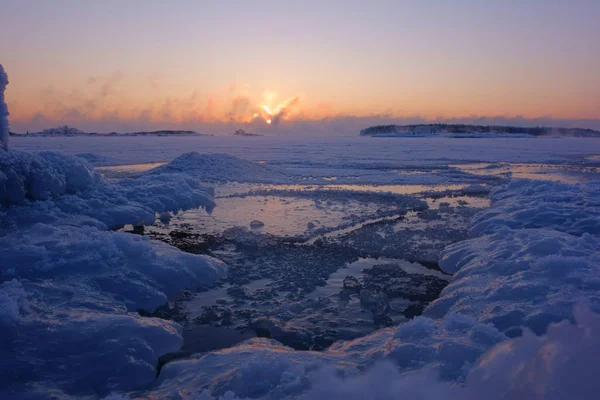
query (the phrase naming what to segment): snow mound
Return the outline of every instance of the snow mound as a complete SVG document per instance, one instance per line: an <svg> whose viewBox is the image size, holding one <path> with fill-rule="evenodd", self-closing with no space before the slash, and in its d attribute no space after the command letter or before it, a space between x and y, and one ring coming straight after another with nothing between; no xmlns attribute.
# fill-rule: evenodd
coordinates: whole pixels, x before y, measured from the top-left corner
<svg viewBox="0 0 600 400"><path fill-rule="evenodd" d="M515 180L504 186L494 189L491 194L492 207L476 216L473 221L472 232L474 236L490 233L503 226L514 229L529 228L549 228L579 236L585 233L600 236L600 182L590 182L585 184L573 185L555 182L524 180Z"/></svg>
<svg viewBox="0 0 600 400"><path fill-rule="evenodd" d="M447 273L457 271L449 284L442 292L440 298L433 302L425 312L427 316L442 317L451 311L473 316L484 322L493 323L497 328L511 336L520 334L522 325L539 334L543 333L550 323L570 318L573 305L581 301L589 302L595 310L600 311L600 270L600 240L588 234L579 237L547 229L512 230L505 228L492 235L469 240L450 246L444 250L440 257L440 267Z"/></svg>
<svg viewBox="0 0 600 400"><path fill-rule="evenodd" d="M291 177L274 168L259 164L226 154L200 154L196 152L189 152L178 157L169 163L155 168L146 172L146 175L183 172L204 181L228 181L251 182L289 182Z"/></svg>
<svg viewBox="0 0 600 400"><path fill-rule="evenodd" d="M406 372L419 370L425 366L447 379L463 379L469 367L489 348L506 338L491 326L482 324L471 318L453 315L445 320L435 321L421 316L395 329L385 329L363 338L347 342L339 342L325 352L296 351L269 339L252 339L232 348L197 356L191 359L169 363L163 368L156 386L150 393L145 393L143 397L168 398L177 394L190 397L204 390L215 396L221 396L229 392L240 398L256 398L279 399L297 395L311 388L310 380L321 374L320 370L335 365L344 376L355 376L362 370L381 360L392 362L396 371Z"/></svg>
<svg viewBox="0 0 600 400"><path fill-rule="evenodd" d="M166 303L168 294L175 294L184 289L196 290L200 285L211 283L226 276L226 264L209 257L184 253L171 246L136 235L102 231L95 228L39 224L30 228L5 236L0 243L0 282L0 323L3 335L0 341L0 354L5 361L0 368L1 386L11 387L17 393L31 390L34 386L40 389L60 388L70 395L96 394L104 395L113 390L130 390L150 383L155 379L157 360L160 355L181 349L182 341L178 325L172 322L142 317L133 312L140 309L151 311Z"/></svg>
<svg viewBox="0 0 600 400"><path fill-rule="evenodd" d="M14 278L34 280L39 279L49 279L74 282L84 282L105 292L112 293L132 312L139 308L151 311L165 303L167 294L175 294L184 289L195 289L202 284L211 283L226 275L226 265L213 258L185 253L161 242L152 241L145 237L123 233L101 231L92 227L58 226L38 223L28 229L4 237L0 244L3 262L0 268L0 278L4 280Z"/></svg>
<svg viewBox="0 0 600 400"><path fill-rule="evenodd" d="M155 380L158 356L181 349L182 341L179 325L173 322L141 316L134 311L152 311L166 303L169 295L176 295L183 289L197 290L199 286L213 283L227 275L227 265L211 257L186 253L166 244L136 235L107 231L108 228L128 223L154 223L156 214L201 206L210 210L214 205L212 188L204 187L199 180L182 172L105 182L84 159L54 153L0 152L0 356L4 361L0 367L0 398L21 398L27 394L34 398L81 396L101 397L113 391L124 391L146 386Z"/></svg>
<svg viewBox="0 0 600 400"><path fill-rule="evenodd" d="M579 307L574 310L575 325L566 321L550 326L547 335L539 338L527 330L522 337L500 344L486 354L470 373L467 379L467 387L473 398L526 400L527 399L553 400L566 399L596 399L600 390L600 381L595 377L598 366L597 354L600 350L600 315L592 313L584 307Z"/></svg>
<svg viewBox="0 0 600 400"><path fill-rule="evenodd" d="M85 215L101 222L109 228L141 223L152 225L155 221L155 213L172 212L201 207L210 212L215 206L213 189L204 185L200 180L185 173L173 173L145 176L133 179L124 179L117 182L106 182L96 173L91 165L81 158L48 152L38 154L14 151L0 153L0 205L23 204L29 201L52 200L55 207L45 207L50 214L60 211L70 215Z"/></svg>
<svg viewBox="0 0 600 400"><path fill-rule="evenodd" d="M181 348L182 340L177 324L170 321L142 317L134 313L128 313L113 299L103 295L89 286L77 283L62 283L47 281L33 282L21 281L28 311L22 312L17 323L1 324L2 338L0 342L0 353L4 361L0 366L0 398L23 398L27 392L31 398L48 398L49 393L61 391L65 393L62 397L87 395L102 396L114 390L130 390L150 383L155 379L157 358L161 355Z"/></svg>
<svg viewBox="0 0 600 400"><path fill-rule="evenodd" d="M153 225L156 218L155 214L164 212L184 210L202 207L211 212L216 205L213 199L214 192L212 188L206 186L197 179L183 173L174 174L143 176L132 179L124 179L114 183L107 184L77 196L62 197L56 204L62 210L68 213L76 213L89 216L98 219L110 228L122 226L126 224L137 224L141 222L147 225Z"/></svg>
<svg viewBox="0 0 600 400"><path fill-rule="evenodd" d="M538 337L528 331L523 337L506 341L492 348L474 366L468 375L465 384L460 386L441 380L433 370L426 368L410 374L401 373L391 362L380 362L363 374L352 374L331 366L321 368L307 367L307 374L296 375L299 367L288 368L282 373L273 369L281 363L255 370L253 374L232 376L232 380L246 377L248 387L267 386L274 382L285 381L288 389L299 399L357 400L366 399L390 400L403 399L442 400L502 400L506 399L529 400L596 399L600 389L600 382L596 379L597 355L600 350L600 315L591 313L584 308L575 310L576 325L565 322L551 326L546 336ZM195 398L207 400L218 398L210 396L209 390L194 391ZM233 388L219 399L240 399ZM179 392L171 392L172 398L179 398ZM279 397L267 395L261 398L274 399ZM302 388L307 388L305 392L298 393Z"/></svg>
<svg viewBox="0 0 600 400"><path fill-rule="evenodd" d="M38 154L15 151L0 152L0 205L6 205L20 203L26 200L43 200L69 193L94 187L100 183L101 178L85 160L75 157L67 156L52 152L43 152Z"/></svg>

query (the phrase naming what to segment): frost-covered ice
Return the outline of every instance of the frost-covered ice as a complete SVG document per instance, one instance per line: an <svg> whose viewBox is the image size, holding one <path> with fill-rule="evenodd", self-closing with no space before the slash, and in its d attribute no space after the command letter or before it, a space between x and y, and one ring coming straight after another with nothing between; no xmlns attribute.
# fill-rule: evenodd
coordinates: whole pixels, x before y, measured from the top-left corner
<svg viewBox="0 0 600 400"><path fill-rule="evenodd" d="M434 219L442 215L454 215L447 221L461 221L471 216L452 195L485 195L492 186L509 181L507 174L479 175L447 165L451 162L568 162L595 165L592 142L584 139L436 139L435 144L418 139L352 139L279 142L273 138L238 139L230 149L222 138L168 138L152 138L143 149L138 138L16 138L16 147L64 145L69 154L88 153L90 143L99 143L93 154L80 159L53 153L0 152L0 258L0 356L0 397L105 396L128 398L320 398L529 399L596 398L600 388L592 375L599 366L594 356L600 349L600 303L598 183L576 174L581 185L517 180L491 191L492 208L473 217L470 239L445 248L439 266L454 275L439 297L425 309L424 315L354 340L336 342L324 351L296 351L273 340L256 337L236 346L166 363L156 379L158 357L182 349L182 327L173 321L141 316L136 310L152 311L183 289L194 290L226 276L228 267L218 259L187 253L145 237L108 230L126 224L153 224L158 216L166 221L180 209L215 206L214 192L204 183L230 181L294 184L419 184L419 173L398 173L398 169L428 170L428 183L461 183L460 192L437 193L449 197L425 212L420 200L403 196L398 209L415 208ZM126 179L104 180L90 164L170 161L182 153L182 145L188 152L199 146L216 154L187 153L173 162ZM406 221L399 220L387 230L374 227L338 239L348 244L377 234L375 250L383 252L385 244ZM252 240L270 238L259 231L269 227L264 217L247 216L244 228L223 231ZM298 277L313 286L326 279L284 271L272 281L283 287ZM305 200L330 195L323 203L340 201L344 191L292 194ZM393 199L396 195L353 192L351 196ZM283 247L282 256L302 261L296 248ZM247 228L254 218L266 224L255 232ZM306 302L336 311L325 299ZM311 258L312 267L331 268ZM307 309L296 314L317 318ZM293 314L293 307L282 306L282 310ZM286 192L269 193L285 199Z"/></svg>
<svg viewBox="0 0 600 400"><path fill-rule="evenodd" d="M589 303L596 312L600 312L600 275L598 269L600 262L600 240L586 233L579 237L548 229L524 229L512 230L505 228L491 235L465 241L451 246L444 251L441 257L440 267L447 272L457 270L449 286L444 289L441 297L426 310L425 315L441 317L452 311L474 316L483 321L493 323L497 328L511 336L519 335L523 326L539 334L544 333L548 325L570 317L573 306L580 302Z"/></svg>
<svg viewBox="0 0 600 400"><path fill-rule="evenodd" d="M105 182L86 161L77 157L67 157L55 152L30 153L11 151L0 153L0 165L2 173L0 177L0 204L24 204L29 207L31 200L51 200L55 208L68 214L86 215L100 221L110 228L127 224L136 224L140 222L153 225L155 218L155 212L162 212L201 207L211 210L215 206L212 188L206 186L199 180L184 173L173 173L138 177L134 179L124 179L117 182ZM18 214L21 208L7 210ZM33 203L34 208L39 206Z"/></svg>
<svg viewBox="0 0 600 400"><path fill-rule="evenodd" d="M503 187L494 190L492 194L492 208L482 212L473 219L472 234L478 237L447 247L440 257L440 268L449 273L455 273L449 286L444 289L442 296L429 307L425 314L440 317L450 312L457 312L475 316L483 321L493 323L497 328L511 336L519 335L524 326L539 334L544 332L550 323L570 318L573 306L580 302L588 304L595 312L600 312L600 276L599 272L600 258L600 202L599 182L591 182L585 185L570 185L554 182L516 180Z"/></svg>
<svg viewBox="0 0 600 400"><path fill-rule="evenodd" d="M157 388L144 395L157 398L167 398L178 392L184 395L191 395L207 388L216 397L232 390L240 398L264 398L275 399L300 394L309 387L308 380L316 376L325 365L336 365L345 376L352 376L380 360L391 360L401 372L417 371L426 366L434 368L447 378L464 376L467 370L463 366L472 364L489 347L506 338L491 326L477 323L474 319L460 316L453 316L441 321L420 317L392 329L385 329L363 338L350 342L341 342L324 352L298 352L268 339L253 339L233 348L194 357L190 360L176 361L165 366L157 383Z"/></svg>
<svg viewBox="0 0 600 400"><path fill-rule="evenodd" d="M597 361L596 355L600 345L600 316L580 307L574 313L575 325L566 321L550 327L546 335L539 337L528 331L520 338L505 340L492 326L475 323L468 318L451 315L440 323L421 317L399 327L396 331L389 329L348 344L344 348L321 353L293 351L269 340L253 339L237 347L169 364L164 368L156 388L148 392L131 394L131 398L211 398L237 399L257 398L346 399L450 399L454 400L503 399L529 400L590 399L596 398L600 385L595 377ZM461 384L441 379L438 371L440 367L465 376ZM380 359L362 374L356 367L370 359ZM480 348L490 349L481 356ZM409 359L418 361L411 365L406 364Z"/></svg>
<svg viewBox="0 0 600 400"><path fill-rule="evenodd" d="M585 233L600 235L600 182L590 182L584 185L573 185L556 182L550 182L526 180L515 180L502 187L495 189L491 195L492 208L478 215L474 220L472 230L475 235L494 232L498 227L506 226L513 229L550 227L555 230L579 236Z"/></svg>
<svg viewBox="0 0 600 400"><path fill-rule="evenodd" d="M73 395L103 395L115 390L131 390L152 382L155 377L158 356L180 349L182 342L180 328L176 323L139 316L135 310L152 311L166 302L168 296L226 277L227 267L223 262L206 256L188 254L168 245L140 236L107 231L108 227L142 221L153 224L156 212L202 206L209 208L214 206L212 191L190 176L181 173L143 177L111 183L104 182L88 163L82 159L49 152L38 154L0 150L0 213L2 230L0 236L0 322L2 333L0 352L4 361L0 366L0 397L14 398L29 392L43 398L52 390Z"/></svg>
<svg viewBox="0 0 600 400"><path fill-rule="evenodd" d="M23 137L13 136L11 141L13 148L30 151L53 150L72 155L92 152L101 165L107 165L106 159L111 159L110 164L118 165L169 162L186 152L211 153L225 153L269 168L269 172L253 166L258 172L256 177L248 175L251 181L275 182L282 177L271 175L272 171L319 183L335 183L358 184L447 184L452 182L463 183L481 183L482 177L454 165L485 162L494 164L502 163L496 174L485 176L485 180L498 183L510 176L506 163L531 163L570 164L575 167L569 174L576 178L580 176L580 165L598 165L593 157L600 155L600 150L597 139L585 138L487 138L483 139L419 138L322 137L315 138L289 137L128 137ZM244 180L232 174L215 177L228 180ZM88 154L87 159L96 162Z"/></svg>
<svg viewBox="0 0 600 400"><path fill-rule="evenodd" d="M585 185L544 184L547 196L538 195L535 189L539 182L515 183L494 192L492 199L499 199L502 193L513 192L508 198L528 204L528 196L533 196L538 207L553 207L553 213L529 226L527 221L513 229L510 224L518 219L498 201L498 207L475 218L474 228L489 216L495 219L493 233L486 235L474 229L476 237L449 247L442 255L441 266L445 271L457 271L450 284L425 311L423 316L394 328L381 330L359 339L335 344L324 352L296 352L269 341L254 339L236 347L168 364L153 390L142 395L156 398L197 394L246 398L320 397L343 398L358 398L362 396L388 398L408 393L419 398L441 398L474 399L480 398L557 399L576 393L579 398L595 398L599 388L590 373L598 364L590 355L600 349L600 343L593 333L599 329L600 317L587 309L572 313L580 302L598 312L600 248L593 224L577 224L577 216L571 219L572 204L566 201L562 209L551 192L569 192L572 198L583 198L593 206L595 182ZM562 377L571 384L579 385L575 392L558 382ZM393 377L394 384L382 383Z"/></svg>

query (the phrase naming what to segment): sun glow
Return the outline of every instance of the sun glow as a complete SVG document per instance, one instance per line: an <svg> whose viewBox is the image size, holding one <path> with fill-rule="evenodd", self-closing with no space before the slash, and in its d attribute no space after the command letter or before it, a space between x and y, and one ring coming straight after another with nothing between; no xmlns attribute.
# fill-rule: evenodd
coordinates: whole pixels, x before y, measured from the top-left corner
<svg viewBox="0 0 600 400"><path fill-rule="evenodd" d="M299 99L297 97L285 101L279 104L274 108L269 107L268 105L263 103L260 107L261 111L260 114L254 114L254 118L258 118L256 117L259 116L269 125L276 125L283 119L289 116L291 108L298 103ZM274 96L271 92L267 95L264 95L267 101L271 100L272 102Z"/></svg>

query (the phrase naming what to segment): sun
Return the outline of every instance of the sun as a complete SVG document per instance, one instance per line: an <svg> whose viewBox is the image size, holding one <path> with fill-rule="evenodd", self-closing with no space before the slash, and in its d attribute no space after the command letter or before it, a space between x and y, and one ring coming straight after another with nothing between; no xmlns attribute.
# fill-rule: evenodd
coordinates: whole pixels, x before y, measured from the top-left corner
<svg viewBox="0 0 600 400"><path fill-rule="evenodd" d="M267 124L271 124L272 122L272 120L271 119L267 119L266 122Z"/></svg>

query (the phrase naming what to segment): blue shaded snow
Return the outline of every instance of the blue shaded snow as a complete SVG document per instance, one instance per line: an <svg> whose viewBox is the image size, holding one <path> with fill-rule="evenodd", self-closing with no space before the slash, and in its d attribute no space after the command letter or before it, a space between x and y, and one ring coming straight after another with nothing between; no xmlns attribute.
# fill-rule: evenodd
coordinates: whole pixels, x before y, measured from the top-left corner
<svg viewBox="0 0 600 400"><path fill-rule="evenodd" d="M600 385L593 375L599 366L595 355L600 351L600 318L598 304L600 289L600 264L598 234L594 225L584 212L575 212L571 201L556 201L557 197L566 196L590 207L592 221L598 199L595 184L570 185L521 181L497 190L492 194L493 208L475 217L473 221L474 238L448 247L441 256L441 268L456 273L439 298L425 310L424 315L394 328L388 328L349 342L338 342L323 352L298 352L267 339L252 339L232 348L205 354L167 364L153 388L148 391L128 393L129 397L170 398L248 398L277 399L282 398L375 399L562 399L566 398L595 399L600 391ZM515 215L518 202L534 210ZM535 209L552 210L545 219L537 216Z"/></svg>

